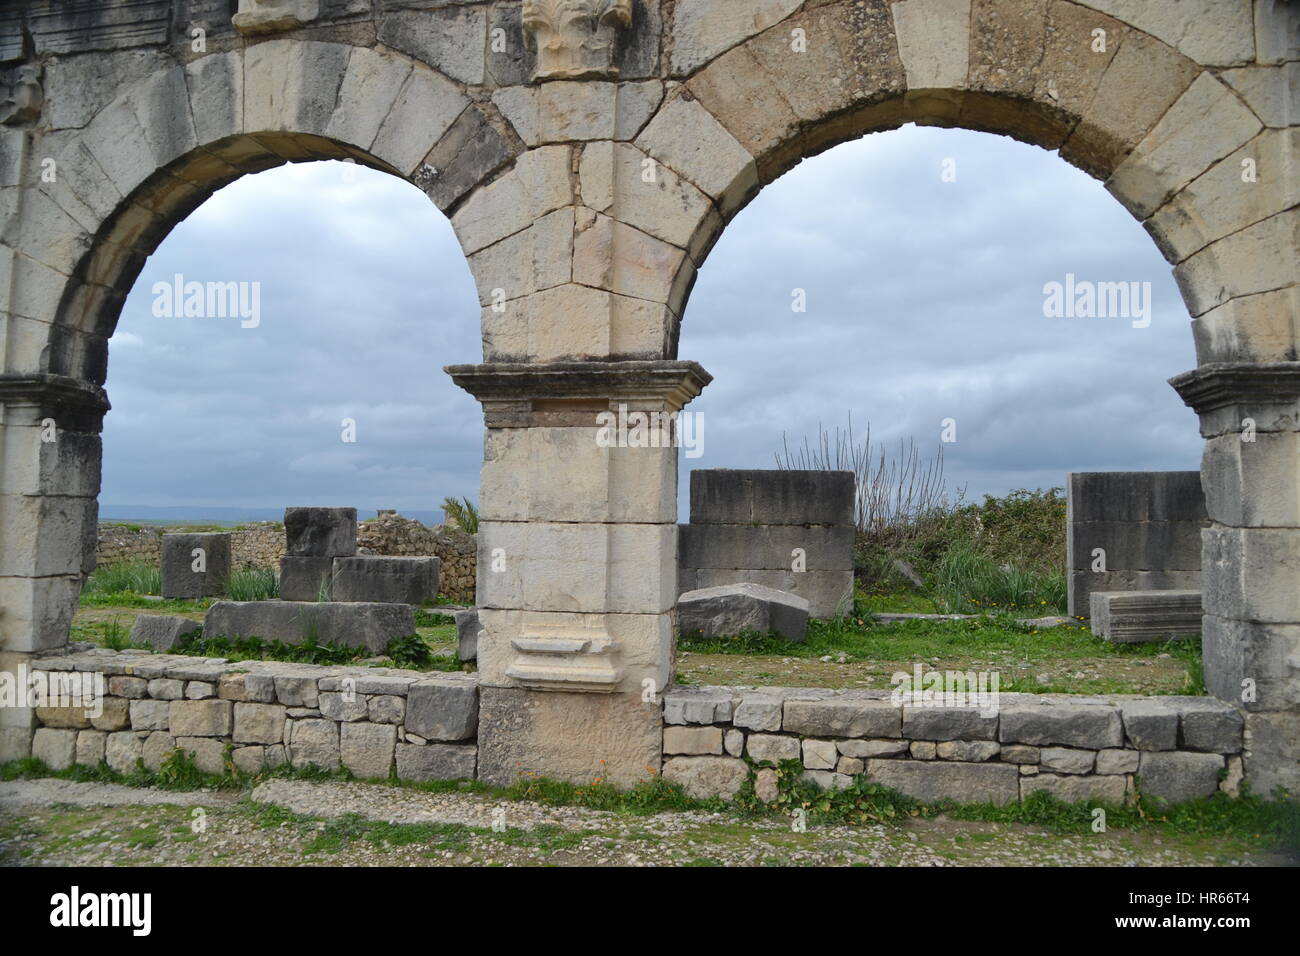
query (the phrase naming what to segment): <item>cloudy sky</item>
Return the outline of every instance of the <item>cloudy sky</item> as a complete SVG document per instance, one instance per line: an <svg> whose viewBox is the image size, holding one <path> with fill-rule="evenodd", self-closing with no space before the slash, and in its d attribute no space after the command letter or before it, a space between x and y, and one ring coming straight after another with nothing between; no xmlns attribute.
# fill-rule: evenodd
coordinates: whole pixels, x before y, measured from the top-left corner
<svg viewBox="0 0 1300 956"><path fill-rule="evenodd" d="M1195 469L1201 453L1196 423L1165 380L1195 365L1188 317L1167 265L1141 227L1094 181L1048 152L988 134L910 126L839 147L805 163L766 189L729 227L702 270L686 313L679 357L698 360L716 379L690 409L704 414L704 456L682 462L683 521L687 471L696 467L771 467L784 433L792 443L824 426L870 425L876 442L914 438L926 454L939 449L943 420L954 419L957 441L944 445L949 486L972 498L1022 487L1059 487L1070 470ZM314 163L247 176L219 192L172 232L148 262L129 298L110 347L102 504L116 518L150 507L174 507L204 518L212 508L280 509L287 505L335 505L429 511L447 495L477 497L483 426L478 406L440 371L443 365L481 360L475 287L447 220L415 187L380 173L339 163ZM261 324L244 329L238 319L155 316L155 287L179 274L188 280L259 281ZM1150 283L1151 319L1044 317L1044 285L1077 280ZM356 442L340 440L344 418L356 421ZM807 311L795 312L795 290L803 290Z"/></svg>

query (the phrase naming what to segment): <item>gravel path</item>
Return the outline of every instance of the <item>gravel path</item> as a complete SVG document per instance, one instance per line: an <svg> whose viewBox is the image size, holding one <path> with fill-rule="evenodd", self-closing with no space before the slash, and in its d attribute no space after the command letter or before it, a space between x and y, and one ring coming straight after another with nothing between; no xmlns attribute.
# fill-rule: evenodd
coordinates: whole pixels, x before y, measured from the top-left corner
<svg viewBox="0 0 1300 956"><path fill-rule="evenodd" d="M453 865L722 866L783 865L954 866L1119 866L1276 865L1296 862L1217 838L1119 831L1104 834L1062 835L1026 826L915 819L898 826L810 826L802 833L780 818L744 820L728 814L668 813L645 816L500 800L478 793L435 793L372 784L270 780L248 794L225 791L169 792L47 779L0 784L0 865L186 865L285 866Z"/></svg>

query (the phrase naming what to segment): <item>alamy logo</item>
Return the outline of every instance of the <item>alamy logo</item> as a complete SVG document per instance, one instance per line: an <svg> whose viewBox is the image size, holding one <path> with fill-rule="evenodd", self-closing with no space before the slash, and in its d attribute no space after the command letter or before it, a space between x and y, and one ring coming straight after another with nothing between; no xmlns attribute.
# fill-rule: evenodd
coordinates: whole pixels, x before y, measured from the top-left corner
<svg viewBox="0 0 1300 956"><path fill-rule="evenodd" d="M970 709L976 709L985 717L997 716L999 709L1000 693L1000 677L998 672L923 671L920 663L915 663L913 673L895 672L891 678L891 700L895 706Z"/></svg>
<svg viewBox="0 0 1300 956"><path fill-rule="evenodd" d="M51 896L50 926L65 928L90 927L130 927L136 937L148 936L151 931L151 893L83 893L74 884L68 893L59 893Z"/></svg>
<svg viewBox="0 0 1300 956"><path fill-rule="evenodd" d="M25 664L20 664L15 672L0 671L0 708L62 708L83 710L87 717L94 718L102 716L105 685L104 674L100 672L29 671Z"/></svg>
<svg viewBox="0 0 1300 956"><path fill-rule="evenodd" d="M656 411L652 412L635 411L629 412L626 404L619 404L618 412L608 411L598 413L596 420L599 429L596 436L597 446L604 448L661 448L676 447L685 449L685 456L691 460L703 455L703 417L701 413Z"/></svg>
<svg viewBox="0 0 1300 956"><path fill-rule="evenodd" d="M151 314L159 318L240 318L241 328L256 328L260 323L260 282L254 281L202 282L185 280L183 274L174 274L172 282L161 281L154 283L151 290L154 297Z"/></svg>
<svg viewBox="0 0 1300 956"><path fill-rule="evenodd" d="M1106 282L1078 281L1073 273L1067 273L1064 283L1052 281L1043 286L1044 301L1043 315L1050 318L1131 318L1133 328L1147 328L1151 323L1152 295L1150 282Z"/></svg>

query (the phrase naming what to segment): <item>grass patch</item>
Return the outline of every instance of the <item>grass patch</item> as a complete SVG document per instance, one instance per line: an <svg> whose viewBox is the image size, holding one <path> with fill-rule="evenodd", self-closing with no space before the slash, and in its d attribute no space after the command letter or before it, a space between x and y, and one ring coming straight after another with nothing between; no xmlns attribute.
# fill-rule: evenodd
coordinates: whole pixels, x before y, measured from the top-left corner
<svg viewBox="0 0 1300 956"><path fill-rule="evenodd" d="M128 593L138 595L158 595L161 591L161 577L160 570L156 565L142 562L125 562L96 568L88 577L83 588L83 596Z"/></svg>
<svg viewBox="0 0 1300 956"><path fill-rule="evenodd" d="M279 595L279 581L276 572L269 568L245 568L232 573L228 585L228 594L233 601L259 601L276 599Z"/></svg>
<svg viewBox="0 0 1300 956"><path fill-rule="evenodd" d="M253 637L229 637L194 634L182 640L173 653L205 657L218 657L233 661L246 660L273 660L326 665L348 665L374 657L373 652L364 647L348 647L320 642L310 635L300 644L290 644ZM434 657L431 649L417 634L393 640L386 655L396 666L424 670L446 670L445 659Z"/></svg>

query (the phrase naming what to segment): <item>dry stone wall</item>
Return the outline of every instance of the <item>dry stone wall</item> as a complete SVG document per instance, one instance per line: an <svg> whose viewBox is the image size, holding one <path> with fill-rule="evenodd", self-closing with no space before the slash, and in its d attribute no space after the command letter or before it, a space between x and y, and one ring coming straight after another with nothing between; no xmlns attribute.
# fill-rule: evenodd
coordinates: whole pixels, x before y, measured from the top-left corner
<svg viewBox="0 0 1300 956"><path fill-rule="evenodd" d="M229 764L249 774L287 764L295 768L316 767L332 771L344 766L359 778L387 778L394 767L399 778L413 781L474 779L477 757L478 687L472 674L431 674L405 670L222 660L98 649L32 661L33 673L42 686L58 673L79 672L103 674L104 694L97 707L38 706L31 754L55 769L103 763L122 774L135 770L138 760L155 772L175 749L185 750L204 772L221 773Z"/></svg>
<svg viewBox="0 0 1300 956"><path fill-rule="evenodd" d="M477 538L451 525L429 527L416 520L393 514L386 514L378 518L359 523L357 529L358 553L365 555L402 556L437 556L440 560L440 592L457 603L474 604L475 594ZM132 562L156 564L160 561L162 529L105 523L99 525L96 561L98 566ZM261 522L231 530L232 569L279 568L286 546L284 525L277 522Z"/></svg>
<svg viewBox="0 0 1300 956"><path fill-rule="evenodd" d="M805 777L823 788L844 788L861 776L924 802L938 801L1012 803L1042 790L1067 802L1090 801L1121 804L1134 798L1137 777L1146 796L1177 802L1208 796L1221 789L1235 793L1242 776L1243 720L1235 707L1204 697L1127 697L1085 698L1066 695L1000 694L994 708L913 706L894 703L888 691L836 691L816 689L703 687L673 689L664 698L663 776L696 796L735 796L750 774L749 761L757 765L755 795L769 802L777 795L774 766L784 760L800 760Z"/></svg>

